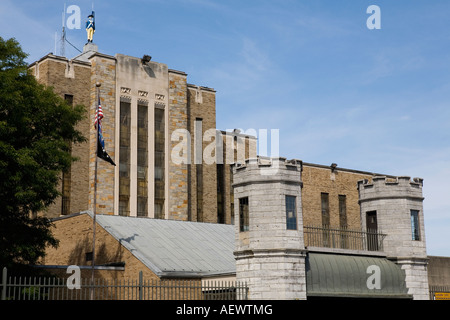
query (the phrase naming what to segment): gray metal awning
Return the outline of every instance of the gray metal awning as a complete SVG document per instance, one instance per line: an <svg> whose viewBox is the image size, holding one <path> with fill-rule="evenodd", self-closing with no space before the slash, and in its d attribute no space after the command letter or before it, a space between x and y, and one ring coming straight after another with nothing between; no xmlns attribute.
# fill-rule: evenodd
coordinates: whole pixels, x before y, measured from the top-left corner
<svg viewBox="0 0 450 320"><path fill-rule="evenodd" d="M385 258L380 257L358 256L344 255L321 253L313 253L309 252L306 261L306 273L307 297L354 297L377 298L413 298L407 292L405 281L405 273L399 266ZM378 278L373 280L376 272ZM372 285L376 282L376 286Z"/></svg>

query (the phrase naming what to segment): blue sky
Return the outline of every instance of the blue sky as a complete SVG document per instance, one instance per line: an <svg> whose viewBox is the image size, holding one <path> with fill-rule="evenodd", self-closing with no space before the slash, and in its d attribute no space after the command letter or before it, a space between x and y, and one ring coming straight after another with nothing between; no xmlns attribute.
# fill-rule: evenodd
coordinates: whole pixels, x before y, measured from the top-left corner
<svg viewBox="0 0 450 320"><path fill-rule="evenodd" d="M60 36L64 6L77 5L81 10L81 29L67 29L67 39L81 50L85 42L86 35L83 25L94 4L97 28L94 40L101 52L112 55L121 53L133 56L151 55L154 61L165 63L171 68L186 72L190 83L213 88L217 91L217 128L222 129L280 129L280 156L326 165L336 163L341 167L390 174L424 178L424 209L428 255L450 256L450 27L450 0L419 1L413 0L382 1L378 0L277 0L221 0L133 0L129 1L107 0L61 0L48 1L22 0L0 0L0 36L6 38L15 37L29 55L30 63L51 52L60 53L58 42L55 50L55 33ZM381 30L369 30L365 24L370 15L365 10L371 5L378 5L381 11ZM79 53L66 43L66 56L70 58Z"/></svg>

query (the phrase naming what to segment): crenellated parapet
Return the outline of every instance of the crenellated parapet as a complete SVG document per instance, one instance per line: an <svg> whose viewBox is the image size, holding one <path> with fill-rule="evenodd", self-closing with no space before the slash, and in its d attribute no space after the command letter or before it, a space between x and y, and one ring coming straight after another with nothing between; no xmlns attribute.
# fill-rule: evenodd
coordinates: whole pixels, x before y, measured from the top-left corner
<svg viewBox="0 0 450 320"><path fill-rule="evenodd" d="M233 165L233 187L237 187L255 183L269 183L281 182L287 184L301 185L302 161L297 159L288 160L283 157L272 158L259 156L259 157L247 159L244 163L238 163Z"/></svg>
<svg viewBox="0 0 450 320"><path fill-rule="evenodd" d="M395 178L383 176L375 176L370 180L362 180L358 181L359 199L360 203L367 201L379 199L402 199L400 198L422 201L424 200L422 192L423 182L423 178L412 178L408 176L400 176Z"/></svg>

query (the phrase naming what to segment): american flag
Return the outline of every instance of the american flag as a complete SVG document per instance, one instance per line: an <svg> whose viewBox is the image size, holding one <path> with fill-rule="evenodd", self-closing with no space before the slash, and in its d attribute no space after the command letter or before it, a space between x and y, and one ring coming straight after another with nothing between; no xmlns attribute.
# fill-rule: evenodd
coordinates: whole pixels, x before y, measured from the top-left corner
<svg viewBox="0 0 450 320"><path fill-rule="evenodd" d="M96 114L95 112L94 126L97 130L98 135L97 154L98 157L110 163L115 166L117 165L114 162L108 154L105 149L105 143L103 138L101 121L104 117L100 101L100 97L99 96L98 103L98 115L96 110ZM98 130L97 127L97 122L98 124Z"/></svg>
<svg viewBox="0 0 450 320"><path fill-rule="evenodd" d="M95 129L97 126L97 122L102 120L104 116L102 111L101 102L100 104L100 99L99 97L98 104L98 113L97 115L97 110L95 114L94 125Z"/></svg>

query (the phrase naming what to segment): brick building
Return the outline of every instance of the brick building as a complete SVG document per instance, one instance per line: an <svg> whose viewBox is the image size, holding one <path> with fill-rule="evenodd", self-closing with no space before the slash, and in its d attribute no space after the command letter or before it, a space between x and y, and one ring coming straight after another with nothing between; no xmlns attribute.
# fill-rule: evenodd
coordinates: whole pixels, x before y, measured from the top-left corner
<svg viewBox="0 0 450 320"><path fill-rule="evenodd" d="M186 73L168 68L165 64L152 61L149 55L139 58L118 54L111 56L100 53L94 43L84 46L84 52L71 60L50 54L30 65L30 70L40 82L53 87L55 91L71 104L82 104L88 107L88 117L78 127L89 138L86 143L72 146L72 154L79 159L61 178L61 196L44 215L56 219L57 235L64 240L60 249L50 252L44 263L54 265L80 264L89 265L85 257L91 247L87 215L76 216L80 212L96 212L106 221L105 216L148 218L226 224L228 237L234 229L235 241L235 256L227 259L236 259L236 269L228 268L226 273L249 282L251 298L282 299L337 296L333 290L344 289L347 295L427 299L427 266L421 190L422 180L342 168L334 164L328 166L293 160L272 159L256 156L256 138L238 131L228 132L216 130L216 108L215 89L188 83ZM111 237L110 229L103 224L104 256L99 256L99 263L118 262L113 252L116 248L127 264L121 276L148 266L131 253L144 248L126 248L121 237ZM102 122L106 149L117 166L98 159L97 205L94 209L96 132L93 125L97 101L101 102L104 118ZM393 279L381 293L366 287L366 268L361 265L376 266ZM334 287L321 281L327 274L339 274ZM359 277L335 268L340 264L351 270L357 270ZM149 277L162 277L149 267ZM211 224L204 232L214 232L216 226ZM126 238L135 236L132 230L128 229ZM234 248L227 247L226 254L232 253ZM71 259L79 252L78 260Z"/></svg>
<svg viewBox="0 0 450 320"><path fill-rule="evenodd" d="M72 104L82 104L88 108L88 115L78 126L88 139L87 143L72 145L72 154L79 159L62 175L60 188L62 195L50 209L43 213L50 218L88 210L94 211L94 193L96 130L93 125L98 100L103 112L102 128L106 150L117 165L113 166L107 162L98 160L96 213L101 214L110 214L126 216L145 216L155 218L226 223L232 223L232 197L230 167L223 148L230 148L232 156L241 157L249 156L250 148L256 152L253 138L246 137L237 131L229 132L216 130L215 103L215 89L189 84L186 73L168 68L165 64L151 61L150 57L137 58L118 54L111 56L100 53L94 43L85 44L83 53L71 60L50 54L31 64L29 69L41 83L53 87L55 92Z"/></svg>

